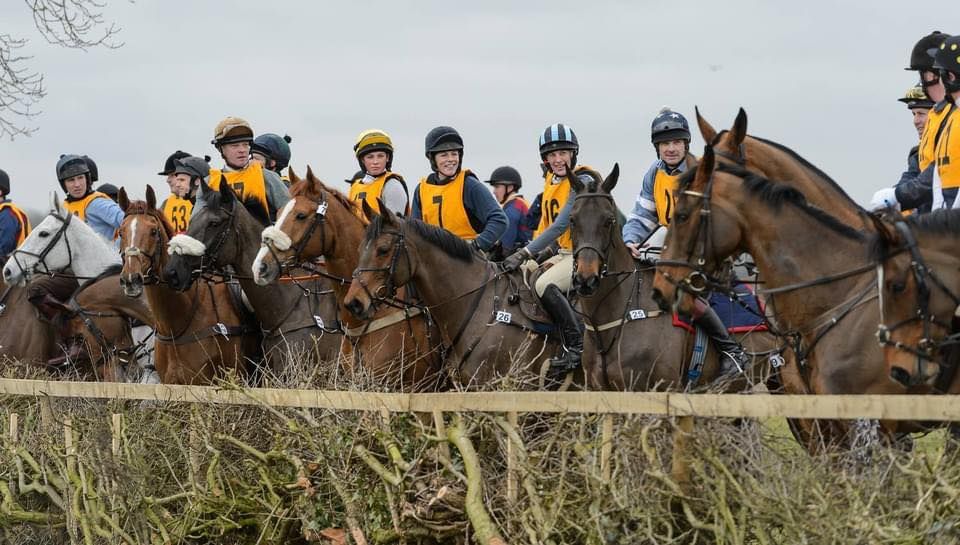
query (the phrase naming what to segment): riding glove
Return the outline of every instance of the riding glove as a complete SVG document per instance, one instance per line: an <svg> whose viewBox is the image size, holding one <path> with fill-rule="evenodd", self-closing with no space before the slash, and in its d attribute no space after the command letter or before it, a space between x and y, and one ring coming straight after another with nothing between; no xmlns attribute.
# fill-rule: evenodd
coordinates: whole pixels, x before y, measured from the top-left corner
<svg viewBox="0 0 960 545"><path fill-rule="evenodd" d="M510 272L516 270L527 260L533 257L527 248L522 248L512 254L504 260L502 265L505 272Z"/></svg>

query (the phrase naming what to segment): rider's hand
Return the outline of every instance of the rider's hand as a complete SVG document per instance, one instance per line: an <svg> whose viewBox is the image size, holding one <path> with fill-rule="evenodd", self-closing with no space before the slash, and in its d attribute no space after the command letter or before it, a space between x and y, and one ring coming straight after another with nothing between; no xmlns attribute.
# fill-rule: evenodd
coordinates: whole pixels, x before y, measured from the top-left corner
<svg viewBox="0 0 960 545"><path fill-rule="evenodd" d="M640 259L643 257L642 252L642 248L640 243L634 242L627 242L626 245L630 251L634 259Z"/></svg>
<svg viewBox="0 0 960 545"><path fill-rule="evenodd" d="M899 210L900 206L896 196L896 190L892 187L888 187L875 192L870 203L870 211L877 211L889 208L893 208Z"/></svg>
<svg viewBox="0 0 960 545"><path fill-rule="evenodd" d="M532 257L530 251L526 248L522 248L512 254L503 261L502 266L505 272L510 272L518 269L524 262Z"/></svg>

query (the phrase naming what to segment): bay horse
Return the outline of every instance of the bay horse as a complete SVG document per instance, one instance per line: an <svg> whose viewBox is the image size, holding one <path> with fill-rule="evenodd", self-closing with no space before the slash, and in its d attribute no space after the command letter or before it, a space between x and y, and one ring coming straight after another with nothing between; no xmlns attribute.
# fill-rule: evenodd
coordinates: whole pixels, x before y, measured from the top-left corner
<svg viewBox="0 0 960 545"><path fill-rule="evenodd" d="M381 202L379 214L363 201L364 214L371 219L362 242L358 264L344 302L345 306L360 319L370 319L382 304L406 304L397 300L397 287L412 283L422 300L421 311L429 312L439 328L445 354L445 368L455 385L470 388L488 385L497 380L507 378L518 383L538 375L539 371L560 348L559 343L540 333L540 326L524 314L520 304L524 291L529 292L519 274L503 275L497 266L473 251L467 242L447 231L415 219L403 219L391 212Z"/></svg>
<svg viewBox="0 0 960 545"><path fill-rule="evenodd" d="M6 359L21 361L32 364L45 364L56 355L58 335L53 325L41 319L36 309L27 299L27 291L25 287L7 283L0 280L0 360Z"/></svg>
<svg viewBox="0 0 960 545"><path fill-rule="evenodd" d="M579 296L579 302L587 327L586 340L590 345L585 351L592 359L585 367L589 387L593 389L624 390L678 389L702 381L709 384L719 375L717 351L708 350L700 377L695 373L688 382L689 368L693 353L693 335L675 324L672 312L661 311L651 296L655 266L636 261L623 241L617 217L617 207L611 193L618 181L619 168L616 164L605 180L597 172L587 171L594 181L587 184L575 177L570 180L577 195L571 211L570 230L574 247L574 284ZM767 333L747 332L740 339L750 353L774 354L777 340ZM765 368L767 358L756 358L754 370Z"/></svg>
<svg viewBox="0 0 960 545"><path fill-rule="evenodd" d="M269 222L268 212L256 202L242 203L227 183L221 183L218 190L213 190L205 183L201 183L198 205L203 205L199 210L195 208L187 232L173 237L167 247L171 256L162 273L169 286L175 290L184 291L190 288L196 278L195 271L208 274L214 271L237 278L254 311L263 333L262 349L272 371L279 374L294 360L314 366L337 358L341 342L341 329L338 321L336 301L325 279L311 279L296 283L264 286L257 285L250 274L239 274L229 271L250 271L259 247L260 233Z"/></svg>
<svg viewBox="0 0 960 545"><path fill-rule="evenodd" d="M817 394L902 393L904 388L890 379L874 336L879 317L874 267L866 258L867 235L809 203L798 188L770 180L734 164L718 164L709 144L697 169L682 176L676 195L676 207L654 281L655 296L663 307L689 312L694 297L728 256L748 251L755 260L766 287L759 291L767 296L767 309L772 312L771 324L783 338L789 339L798 362L803 383ZM825 433L832 443L844 427L835 423ZM884 422L886 431L895 431L897 423Z"/></svg>
<svg viewBox="0 0 960 545"><path fill-rule="evenodd" d="M208 384L224 374L246 375L248 359L256 356L259 332L247 326L244 314L235 302L228 282L199 280L191 291L182 293L168 287L162 274L169 258L167 252L168 241L174 236L174 229L156 206L156 194L149 184L146 191L146 201L130 201L124 188L120 189L118 203L126 214L119 231L123 261L120 283L127 298L140 298L144 292L154 315L156 334L155 366L162 383L177 384Z"/></svg>
<svg viewBox="0 0 960 545"><path fill-rule="evenodd" d="M872 241L870 255L878 264L878 283L880 291L880 322L877 336L884 347L884 358L890 375L913 393L960 393L960 376L957 372L957 314L960 304L960 210L950 209L898 219L893 224L877 219L877 234Z"/></svg>
<svg viewBox="0 0 960 545"><path fill-rule="evenodd" d="M349 288L350 278L359 261L359 248L364 236L366 221L359 215L361 210L341 193L323 184L308 167L305 178L301 179L290 170L291 199L279 213L276 225L265 228L261 236L262 246L252 266L254 280L260 285L266 285L277 280L285 269L323 256L326 272L334 277L332 285L341 303ZM401 309L385 306L377 310L370 320L359 320L341 304L339 315L344 328L343 356L348 368L362 367L379 381L413 390L433 390L439 388L440 368L439 332L427 314L417 309ZM398 297L405 300L408 296L405 287L398 289Z"/></svg>

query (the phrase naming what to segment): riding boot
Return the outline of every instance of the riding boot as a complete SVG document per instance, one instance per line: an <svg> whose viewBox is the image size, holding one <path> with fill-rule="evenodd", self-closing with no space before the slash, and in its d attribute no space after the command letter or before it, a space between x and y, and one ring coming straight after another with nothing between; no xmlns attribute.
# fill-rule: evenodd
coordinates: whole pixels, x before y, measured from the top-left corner
<svg viewBox="0 0 960 545"><path fill-rule="evenodd" d="M562 377L567 373L580 367L583 348L583 334L582 325L576 313L567 299L556 285L550 284L540 298L544 308L549 314L559 329L563 341L564 355L550 359L550 375Z"/></svg>
<svg viewBox="0 0 960 545"><path fill-rule="evenodd" d="M750 358L744 351L743 347L728 333L727 329L715 311L707 303L697 304L697 309L700 315L694 318L694 323L704 331L712 340L720 354L721 376L728 376L747 372L752 362Z"/></svg>

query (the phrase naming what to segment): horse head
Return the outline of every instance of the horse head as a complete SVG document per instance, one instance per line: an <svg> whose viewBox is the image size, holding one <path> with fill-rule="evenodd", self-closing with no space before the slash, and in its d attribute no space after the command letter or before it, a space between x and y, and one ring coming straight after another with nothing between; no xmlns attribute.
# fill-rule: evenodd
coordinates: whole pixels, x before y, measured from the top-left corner
<svg viewBox="0 0 960 545"><path fill-rule="evenodd" d="M161 279L156 276L166 263L165 253L168 240L173 236L173 228L156 207L156 196L152 186L147 185L146 201L130 201L124 187L120 189L118 203L125 213L125 217L119 229L123 267L119 278L125 295L135 298L141 296L145 283L154 283Z"/></svg>
<svg viewBox="0 0 960 545"><path fill-rule="evenodd" d="M384 213L378 213L364 200L362 204L364 213L371 220L360 248L360 255L357 267L353 274L353 280L344 299L345 307L358 318L365 319L372 317L379 302L394 298L397 287L405 285L413 276L413 266L408 248L405 243L405 221L390 211L382 201L378 200L379 208Z"/></svg>
<svg viewBox="0 0 960 545"><path fill-rule="evenodd" d="M612 249L621 250L621 254L628 252L622 240L618 220L618 210L611 194L619 179L619 165L615 164L609 175L603 180L597 172L589 172L594 181L585 184L575 175L570 177L571 186L577 194L570 213L570 231L573 243L575 262L573 284L579 294L586 297L593 296L600 284L600 280L610 262Z"/></svg>
<svg viewBox="0 0 960 545"><path fill-rule="evenodd" d="M696 169L689 171L680 178L675 194L676 206L666 236L653 284L653 297L663 310L674 310L682 314L689 314L693 311L696 297L708 289L711 277L721 269L726 258L740 248L743 231L736 208L741 205L742 197L731 192L739 178L719 168L711 146L707 145L702 159Z"/></svg>
<svg viewBox="0 0 960 545"><path fill-rule="evenodd" d="M163 275L171 289L185 291L191 286L195 278L194 271L200 271L202 267L219 267L231 262L229 257L238 253L238 236L230 236L236 229L236 215L242 210L243 206L237 206L238 199L228 183L221 179L218 190L214 190L204 182L201 182L199 198L203 206L193 214L187 232L173 236L168 245L169 262L163 269Z"/></svg>
<svg viewBox="0 0 960 545"><path fill-rule="evenodd" d="M960 210L941 210L924 216L899 219L892 223L875 218L876 233L870 242L870 257L877 262L881 322L878 329L878 338L884 347L884 359L891 377L905 386L932 385L946 364L943 347L948 346L960 305L960 271L956 254L957 238L960 234Z"/></svg>
<svg viewBox="0 0 960 545"><path fill-rule="evenodd" d="M55 193L51 193L51 210L49 215L33 229L23 242L11 255L3 269L4 281L8 284L24 284L37 274L48 274L65 270L73 264L73 258L83 256L82 249L89 245L90 237L99 238L92 230L81 221L73 221L76 219L62 207Z"/></svg>

